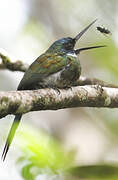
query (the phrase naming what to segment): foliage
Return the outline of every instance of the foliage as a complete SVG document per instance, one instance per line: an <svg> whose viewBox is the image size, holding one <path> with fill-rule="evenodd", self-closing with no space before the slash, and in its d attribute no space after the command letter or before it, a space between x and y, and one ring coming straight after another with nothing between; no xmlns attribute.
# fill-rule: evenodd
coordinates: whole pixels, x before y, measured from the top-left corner
<svg viewBox="0 0 118 180"><path fill-rule="evenodd" d="M74 159L75 153L71 152L66 152L62 146L58 141L48 134L44 132L32 129L33 128L29 127L24 129L24 131L20 132L19 136L18 140L19 139L18 143L22 149L23 150L24 156L20 157L17 162L17 163L21 165L22 163L21 173L24 180L33 180L37 177L42 174L53 175L58 175L62 174L64 175L77 177L82 179L97 180L101 179L104 180L117 180L118 178L118 166L111 165L105 164L93 165L77 166L77 168L74 164Z"/></svg>
<svg viewBox="0 0 118 180"><path fill-rule="evenodd" d="M57 174L62 173L67 169L72 166L74 157L74 154L71 152L67 153L60 144L59 142L49 135L41 131L39 132L28 127L28 129L26 129L20 133L18 145L19 143L21 147L24 152L24 156L22 157L18 160L18 164L24 164L21 171L22 177L26 180L34 180L37 175L42 174Z"/></svg>

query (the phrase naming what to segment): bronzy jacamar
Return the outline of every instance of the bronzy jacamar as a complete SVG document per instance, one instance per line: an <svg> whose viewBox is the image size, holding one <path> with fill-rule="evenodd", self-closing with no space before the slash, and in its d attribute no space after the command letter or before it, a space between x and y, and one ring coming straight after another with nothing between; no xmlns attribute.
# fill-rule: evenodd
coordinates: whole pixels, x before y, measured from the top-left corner
<svg viewBox="0 0 118 180"><path fill-rule="evenodd" d="M77 57L78 54L82 51L94 48L104 47L102 46L97 46L81 48L76 50L74 48L76 43L80 38L89 28L96 20L95 20L84 29L74 38L69 37L60 39L56 41L50 46L46 52L38 57L30 66L24 75L17 89L18 90L31 90L43 88L52 88L56 89L63 88L68 88L75 85L77 79L80 77L81 73L81 66L79 61ZM4 161L7 153L16 131L22 116L22 114L19 114L15 116L14 121L11 128L4 148L2 156L3 161Z"/></svg>

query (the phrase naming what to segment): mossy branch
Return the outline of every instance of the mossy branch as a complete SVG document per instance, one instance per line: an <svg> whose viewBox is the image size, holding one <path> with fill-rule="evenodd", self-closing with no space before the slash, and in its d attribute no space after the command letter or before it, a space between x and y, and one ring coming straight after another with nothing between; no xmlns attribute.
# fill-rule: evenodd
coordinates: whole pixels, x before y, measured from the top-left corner
<svg viewBox="0 0 118 180"><path fill-rule="evenodd" d="M65 89L60 90L60 95L58 91L51 89L44 89L28 91L18 91L4 92L0 92L0 118L1 118L9 114L23 114L31 111L48 110L55 110L67 108L80 107L100 107L117 108L118 106L118 89L116 88L108 88L95 85L91 86L87 85L88 86L81 86L73 87L69 89L65 90Z"/></svg>

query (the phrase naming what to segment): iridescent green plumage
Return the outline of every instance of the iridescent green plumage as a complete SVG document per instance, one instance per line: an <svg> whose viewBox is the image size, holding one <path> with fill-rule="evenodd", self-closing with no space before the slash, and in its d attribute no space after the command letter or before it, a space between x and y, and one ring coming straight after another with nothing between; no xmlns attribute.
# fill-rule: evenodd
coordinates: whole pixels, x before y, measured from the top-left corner
<svg viewBox="0 0 118 180"><path fill-rule="evenodd" d="M76 81L79 77L81 73L81 69L79 61L77 60L77 56L75 56L75 57L62 52L63 53L55 53L53 54L49 53L41 55L35 62L36 63L33 63L25 74L19 85L18 89L33 89L49 87L61 88L68 87L72 86L73 81ZM50 81L49 79L50 76ZM52 82L51 80L52 77ZM63 82L64 80L64 84Z"/></svg>
<svg viewBox="0 0 118 180"><path fill-rule="evenodd" d="M62 88L67 88L72 86L75 85L76 81L79 77L81 73L81 68L80 63L77 57L77 56L81 51L90 49L95 48L104 47L102 46L98 46L82 48L80 49L74 50L74 47L76 43L80 38L89 28L96 20L90 24L74 38L66 37L68 38L63 38L53 43L46 52L37 58L31 65L24 75L17 89L18 90L26 90L42 88L57 88L55 89ZM15 134L17 128L21 119L22 115L20 114L21 115L16 115L13 123L8 136L3 152L2 157L3 160L5 160L6 155L9 149L9 147L12 141Z"/></svg>

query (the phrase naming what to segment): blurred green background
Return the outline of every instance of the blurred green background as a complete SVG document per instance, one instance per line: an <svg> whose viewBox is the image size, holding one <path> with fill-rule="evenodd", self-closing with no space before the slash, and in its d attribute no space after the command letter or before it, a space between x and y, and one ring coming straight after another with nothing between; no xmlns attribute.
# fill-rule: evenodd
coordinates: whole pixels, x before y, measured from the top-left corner
<svg viewBox="0 0 118 180"><path fill-rule="evenodd" d="M97 22L90 28L77 44L76 47L83 47L97 45L107 45L107 48L104 48L83 52L79 57L82 67L82 75L93 78L97 78L117 85L118 69L118 4L118 0L46 0L5 0L0 2L0 48L3 48L16 58L30 64L56 40L60 38L69 36L73 37L79 33L83 28L97 18ZM108 164L110 167L118 164L118 109L92 108L76 108L71 109L52 111L32 112L23 116L22 121L18 130L17 133L26 134L26 143L31 138L27 131L23 131L23 127L30 125L33 127L31 131L35 131L35 127L38 132L43 131L50 137L55 139L59 143L57 148L57 144L55 144L53 149L49 144L44 148L40 147L45 154L44 156L39 153L38 161L45 161L44 165L48 164L48 168L52 170L55 175L55 168L56 165L56 170L62 166L69 169L70 165L80 167L87 167L91 165L92 173L96 176L79 176L83 178L101 179L99 175L101 171L96 172L95 166L99 165L103 172L103 174L109 172L109 168L104 170L104 166L100 166L101 165ZM21 180L24 178L30 180L30 177L34 178L29 172L26 161L30 161L34 163L33 166L41 167L39 163L38 165L31 157L35 157L30 152L31 145L21 148L20 147L24 139L20 134L15 137L5 162L4 163L0 162L0 180L8 180L9 178L13 180ZM8 91L16 89L23 75L21 72L11 72L7 70L0 70L0 91ZM12 122L13 116L11 115L0 120L0 150L1 154L8 132ZM62 170L59 171L59 176L50 176L46 171L39 173L39 168L37 172L33 174L39 175L37 179L64 179L61 175ZM96 26L103 26L112 32L111 36L105 36L96 30ZM44 160L44 157L49 157L50 151L57 159L57 164L54 159L51 167L51 163L47 163L47 159ZM114 168L112 176L102 176L103 179L118 179L118 176ZM71 157L69 161L65 158L64 154L68 152L74 152L74 157L71 164ZM36 148L38 143L46 142L44 137L41 142L33 143ZM65 151L60 156L57 152L57 149ZM21 161L19 159L20 157L25 164L21 166ZM88 171L84 168L84 175ZM26 165L25 173L23 173L25 165ZM34 132L34 139L37 139ZM16 161L18 161L18 166L16 166ZM83 172L83 168L78 171ZM69 179L74 179L72 175ZM27 154L31 159L24 155ZM49 148L49 152L45 151ZM33 153L36 153L34 148ZM29 177L26 177L27 173ZM78 174L76 178L78 179Z"/></svg>

